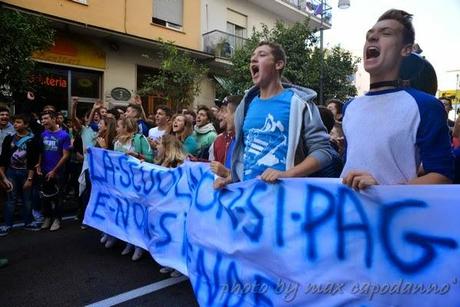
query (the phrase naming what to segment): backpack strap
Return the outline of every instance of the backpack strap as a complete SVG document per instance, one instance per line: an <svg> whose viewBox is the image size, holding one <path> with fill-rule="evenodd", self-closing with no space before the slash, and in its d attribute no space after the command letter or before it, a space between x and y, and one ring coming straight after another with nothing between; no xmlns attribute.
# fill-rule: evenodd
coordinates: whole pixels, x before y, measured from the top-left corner
<svg viewBox="0 0 460 307"><path fill-rule="evenodd" d="M28 134L20 139L21 140L16 141L13 135L13 139L14 145L18 148L22 148L24 144L28 141L33 138L33 134L31 133Z"/></svg>

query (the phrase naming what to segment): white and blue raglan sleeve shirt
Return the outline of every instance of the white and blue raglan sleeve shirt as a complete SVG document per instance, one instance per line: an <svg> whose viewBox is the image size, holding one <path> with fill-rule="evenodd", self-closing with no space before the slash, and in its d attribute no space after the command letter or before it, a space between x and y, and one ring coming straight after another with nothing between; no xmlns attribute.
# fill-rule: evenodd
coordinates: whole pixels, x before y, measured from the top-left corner
<svg viewBox="0 0 460 307"><path fill-rule="evenodd" d="M345 177L352 170L368 171L380 184L397 184L406 183L417 177L418 168L422 163L425 173L435 172L449 178L453 178L453 158L451 150L445 111L442 105L435 97L414 89L391 89L382 91L370 92L363 96L355 98L347 104L343 122L343 128L346 141L346 161L341 177Z"/></svg>

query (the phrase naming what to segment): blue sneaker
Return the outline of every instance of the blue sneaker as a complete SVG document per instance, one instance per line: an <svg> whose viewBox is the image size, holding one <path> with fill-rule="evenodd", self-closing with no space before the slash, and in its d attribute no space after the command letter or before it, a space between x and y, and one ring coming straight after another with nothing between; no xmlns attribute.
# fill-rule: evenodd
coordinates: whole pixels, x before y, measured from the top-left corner
<svg viewBox="0 0 460 307"><path fill-rule="evenodd" d="M11 229L11 227L9 226L1 226L0 229L0 236L4 236L8 235L8 234Z"/></svg>
<svg viewBox="0 0 460 307"><path fill-rule="evenodd" d="M34 218L37 223L43 223L44 219L44 218L40 211L36 210L32 210L32 214Z"/></svg>
<svg viewBox="0 0 460 307"><path fill-rule="evenodd" d="M30 231L40 231L41 229L41 227L35 222L33 222L24 226L24 229Z"/></svg>

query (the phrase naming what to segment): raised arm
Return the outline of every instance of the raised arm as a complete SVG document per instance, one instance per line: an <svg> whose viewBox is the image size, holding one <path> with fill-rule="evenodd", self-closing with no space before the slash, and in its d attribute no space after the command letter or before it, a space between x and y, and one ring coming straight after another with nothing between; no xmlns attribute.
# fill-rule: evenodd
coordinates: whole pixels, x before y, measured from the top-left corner
<svg viewBox="0 0 460 307"><path fill-rule="evenodd" d="M71 118L72 122L74 125L78 130L81 129L81 125L82 126L80 121L77 117L77 111L78 101L78 97L72 97L71 112Z"/></svg>
<svg viewBox="0 0 460 307"><path fill-rule="evenodd" d="M95 111L101 107L103 106L103 101L99 99L97 99L92 108L88 119L88 123L91 123L93 120Z"/></svg>
<svg viewBox="0 0 460 307"><path fill-rule="evenodd" d="M140 107L142 111L142 118L144 121L147 117L145 111L143 107L142 101L139 95L135 95L134 98L134 103L140 106Z"/></svg>

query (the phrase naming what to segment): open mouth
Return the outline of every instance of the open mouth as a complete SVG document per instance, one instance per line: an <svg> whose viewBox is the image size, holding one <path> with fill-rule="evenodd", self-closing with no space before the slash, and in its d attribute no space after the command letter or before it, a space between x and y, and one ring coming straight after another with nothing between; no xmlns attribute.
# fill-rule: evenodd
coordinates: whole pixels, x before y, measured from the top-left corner
<svg viewBox="0 0 460 307"><path fill-rule="evenodd" d="M254 75L258 74L259 70L259 67L256 65L251 65L251 71L253 76L256 76Z"/></svg>
<svg viewBox="0 0 460 307"><path fill-rule="evenodd" d="M377 58L380 54L380 50L376 47L370 46L372 47L368 47L366 51L366 59Z"/></svg>

